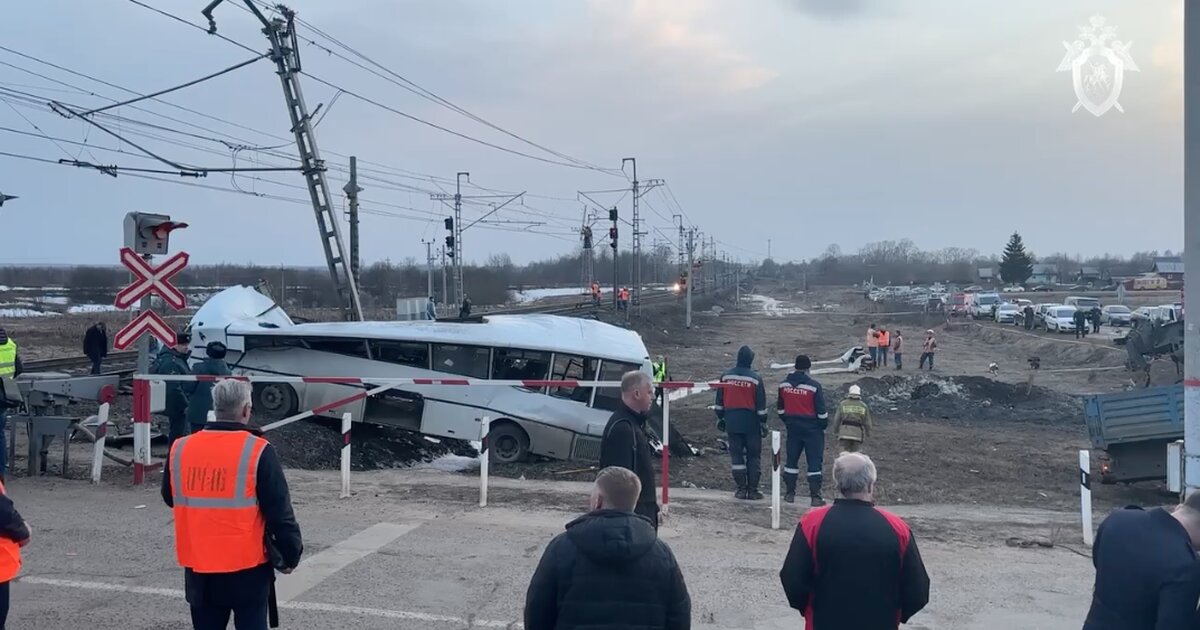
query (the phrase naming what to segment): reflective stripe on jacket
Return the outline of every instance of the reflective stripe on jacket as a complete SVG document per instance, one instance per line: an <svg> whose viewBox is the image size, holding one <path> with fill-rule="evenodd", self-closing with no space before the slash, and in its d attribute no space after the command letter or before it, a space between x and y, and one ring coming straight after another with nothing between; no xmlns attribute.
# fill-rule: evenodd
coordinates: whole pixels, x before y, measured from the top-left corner
<svg viewBox="0 0 1200 630"><path fill-rule="evenodd" d="M654 375L653 376L655 382L664 382L667 378L667 370L666 361L654 363L653 368Z"/></svg>
<svg viewBox="0 0 1200 630"><path fill-rule="evenodd" d="M17 542L6 537L0 537L0 583L6 583L12 580L19 572L22 565L20 548ZM6 490L2 482L0 482L0 494L7 495Z"/></svg>
<svg viewBox="0 0 1200 630"><path fill-rule="evenodd" d="M203 431L177 440L170 450L170 469L178 564L199 573L230 573L259 566L267 562L265 543L265 522L257 502L257 471L259 458L268 441L251 433L238 431Z"/></svg>
<svg viewBox="0 0 1200 630"><path fill-rule="evenodd" d="M17 345L10 337L5 344L0 345L0 377L13 377L16 371Z"/></svg>

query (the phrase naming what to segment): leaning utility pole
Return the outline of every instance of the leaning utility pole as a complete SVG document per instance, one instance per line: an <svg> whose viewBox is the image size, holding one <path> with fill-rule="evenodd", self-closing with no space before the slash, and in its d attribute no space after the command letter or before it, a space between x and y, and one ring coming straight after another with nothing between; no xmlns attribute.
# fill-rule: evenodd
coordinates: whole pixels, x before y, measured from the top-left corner
<svg viewBox="0 0 1200 630"><path fill-rule="evenodd" d="M1185 3L1184 10L1184 149L1184 254L1185 272L1184 313L1192 313L1193 318L1200 317L1200 285L1189 291L1185 288L1189 281L1200 277L1200 8L1193 3ZM1185 462L1184 469L1185 491L1188 495L1200 489L1200 336L1191 320L1184 329L1184 438Z"/></svg>
<svg viewBox="0 0 1200 630"><path fill-rule="evenodd" d="M309 111L305 104L298 78L301 68L294 22L295 12L281 5L275 5L282 17L269 19L263 15L253 0L243 0L246 7L264 26L263 31L271 45L270 58L276 63L304 176L314 210L329 271L340 300L345 320L363 320L362 310L356 282L347 260L326 177L326 166L319 153ZM201 12L209 21L209 34L215 33L217 28L211 12L224 0L214 0Z"/></svg>
<svg viewBox="0 0 1200 630"><path fill-rule="evenodd" d="M356 285L360 282L360 266L361 262L360 255L358 194L363 190L357 183L356 157L351 155L350 160L349 181L343 188L348 200L348 219L350 230L349 238L350 242L350 251L351 273Z"/></svg>

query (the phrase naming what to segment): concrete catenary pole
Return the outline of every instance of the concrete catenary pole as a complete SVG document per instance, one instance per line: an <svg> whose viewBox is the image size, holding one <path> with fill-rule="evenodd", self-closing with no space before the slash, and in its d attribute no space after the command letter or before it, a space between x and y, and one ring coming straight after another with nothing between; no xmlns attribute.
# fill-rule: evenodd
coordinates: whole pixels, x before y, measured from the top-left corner
<svg viewBox="0 0 1200 630"><path fill-rule="evenodd" d="M694 281L693 275L694 266L693 262L694 250L694 229L688 231L687 254L686 285L686 327L690 329L692 321L692 296Z"/></svg>
<svg viewBox="0 0 1200 630"><path fill-rule="evenodd" d="M360 277L360 266L361 260L360 256L359 223L359 202L358 193L363 191L357 182L356 156L350 156L349 169L349 180L343 188L348 201L348 214L350 250L350 269L355 285L358 285Z"/></svg>
<svg viewBox="0 0 1200 630"><path fill-rule="evenodd" d="M427 271L427 297L431 297L434 295L433 288L433 269L434 257L432 251L432 245L436 242L433 240L428 240L422 239L422 243L426 246L427 254L426 253Z"/></svg>
<svg viewBox="0 0 1200 630"><path fill-rule="evenodd" d="M1193 3L1185 3L1184 80L1184 205L1184 240L1185 286L1192 279L1200 278L1200 7ZM1200 313L1200 287L1185 292L1185 313L1192 313L1185 320L1184 344L1185 348L1185 471L1185 492L1190 494L1200 488L1200 338L1197 334L1196 323Z"/></svg>

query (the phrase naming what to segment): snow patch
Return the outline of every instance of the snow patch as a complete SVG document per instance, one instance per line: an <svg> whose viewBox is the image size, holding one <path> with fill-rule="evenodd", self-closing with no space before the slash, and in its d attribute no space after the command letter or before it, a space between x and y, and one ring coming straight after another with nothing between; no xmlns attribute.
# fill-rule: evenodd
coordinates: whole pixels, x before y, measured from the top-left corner
<svg viewBox="0 0 1200 630"><path fill-rule="evenodd" d="M73 314L80 314L95 313L112 312L121 311L117 307L111 304L78 304L69 307L66 313Z"/></svg>
<svg viewBox="0 0 1200 630"><path fill-rule="evenodd" d="M755 294L749 294L742 298L749 302L761 304L762 311L769 317L779 317L784 315L805 313L804 309L784 306L780 300L766 296Z"/></svg>
<svg viewBox="0 0 1200 630"><path fill-rule="evenodd" d="M432 461L414 464L411 468L414 470L430 470L434 471L455 473L472 471L480 469L480 463L478 458L449 454L437 458Z"/></svg>
<svg viewBox="0 0 1200 630"><path fill-rule="evenodd" d="M63 296L43 296L34 299L37 302L59 305L65 305L70 303L70 298Z"/></svg>
<svg viewBox="0 0 1200 630"><path fill-rule="evenodd" d="M0 317L11 318L25 318L48 317L58 316L58 313L50 312L46 312L25 308L6 308L0 310Z"/></svg>
<svg viewBox="0 0 1200 630"><path fill-rule="evenodd" d="M584 296L590 294L585 289L574 287L566 288L545 288L529 289L519 292L512 292L512 301L519 304L523 304L535 302L539 300L556 297L571 296ZM611 288L607 289L602 288L601 293L607 292L611 293Z"/></svg>

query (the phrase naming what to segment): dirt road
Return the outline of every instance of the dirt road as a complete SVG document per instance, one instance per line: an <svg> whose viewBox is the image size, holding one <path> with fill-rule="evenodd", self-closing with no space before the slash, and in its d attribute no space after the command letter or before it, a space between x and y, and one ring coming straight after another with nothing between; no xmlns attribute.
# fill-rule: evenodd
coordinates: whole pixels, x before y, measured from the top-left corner
<svg viewBox="0 0 1200 630"><path fill-rule="evenodd" d="M306 544L306 559L299 570L279 583L283 626L319 630L351 627L364 629L519 628L525 588L546 543L586 502L586 485L497 479L488 509L476 508L476 479L459 475L384 470L355 476L353 498L338 501L336 480L331 472L288 472ZM100 630L144 630L187 627L181 572L173 562L171 518L154 487L128 488L43 478L13 482L9 491L34 528L34 543L26 549L24 576L14 585L9 627L36 630L83 626ZM1090 561L1063 548L1033 550L1006 546L1009 536L1032 537L1071 527L1071 516L1044 511L931 505L896 509L912 522L934 585L931 605L905 627L928 630L1007 630L1013 628L1078 628L1087 608L1091 577ZM768 530L764 507L731 502L723 493L681 490L663 535L678 557L692 594L694 628L782 630L799 627L803 620L786 605L777 575L793 532ZM939 534L952 525L955 536Z"/></svg>

